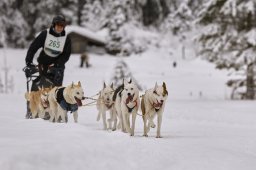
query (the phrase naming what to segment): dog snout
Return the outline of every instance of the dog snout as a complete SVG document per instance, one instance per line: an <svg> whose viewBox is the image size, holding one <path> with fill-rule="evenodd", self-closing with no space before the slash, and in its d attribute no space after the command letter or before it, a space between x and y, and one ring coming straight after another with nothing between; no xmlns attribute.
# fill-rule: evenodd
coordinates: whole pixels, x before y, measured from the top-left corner
<svg viewBox="0 0 256 170"><path fill-rule="evenodd" d="M165 100L160 100L161 103L165 102L163 101Z"/></svg>
<svg viewBox="0 0 256 170"><path fill-rule="evenodd" d="M128 96L131 96L131 93L127 93Z"/></svg>
<svg viewBox="0 0 256 170"><path fill-rule="evenodd" d="M82 100L85 100L85 97L82 97Z"/></svg>

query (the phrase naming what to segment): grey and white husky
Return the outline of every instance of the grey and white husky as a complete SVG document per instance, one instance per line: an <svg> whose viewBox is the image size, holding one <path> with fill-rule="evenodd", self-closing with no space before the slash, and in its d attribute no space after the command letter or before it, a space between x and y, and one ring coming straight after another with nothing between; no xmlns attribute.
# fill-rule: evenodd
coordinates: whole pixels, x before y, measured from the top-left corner
<svg viewBox="0 0 256 170"><path fill-rule="evenodd" d="M103 124L103 126L104 130L111 129L114 131L115 130L116 130L117 119L116 114L114 109L113 94L114 94L113 83L109 86L105 84L105 82L104 81L103 88L99 93L99 96L97 100L97 105L96 105L98 112L97 121L99 121L102 116ZM108 110L110 114L110 118L108 120L108 126L107 128L106 113ZM112 129L112 123L114 120L114 125Z"/></svg>

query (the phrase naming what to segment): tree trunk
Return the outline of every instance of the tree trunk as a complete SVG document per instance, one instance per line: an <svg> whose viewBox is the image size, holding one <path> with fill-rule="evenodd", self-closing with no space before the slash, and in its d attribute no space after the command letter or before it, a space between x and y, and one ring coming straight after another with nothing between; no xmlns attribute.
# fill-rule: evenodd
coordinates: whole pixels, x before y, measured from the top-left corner
<svg viewBox="0 0 256 170"><path fill-rule="evenodd" d="M81 25L81 20L82 12L83 8L86 3L86 1L84 0L78 0L77 9L77 23L80 27Z"/></svg>
<svg viewBox="0 0 256 170"><path fill-rule="evenodd" d="M246 99L248 99L253 100L255 95L254 86L255 86L254 83L254 63L249 63L251 64L248 64L247 68L246 87Z"/></svg>

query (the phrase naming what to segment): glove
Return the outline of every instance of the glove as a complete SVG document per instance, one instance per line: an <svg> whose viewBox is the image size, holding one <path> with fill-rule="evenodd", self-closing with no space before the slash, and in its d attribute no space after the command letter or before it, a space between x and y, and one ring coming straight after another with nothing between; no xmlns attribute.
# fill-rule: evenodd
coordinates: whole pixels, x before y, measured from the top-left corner
<svg viewBox="0 0 256 170"><path fill-rule="evenodd" d="M36 67L36 65L32 63L28 62L27 61L26 66L30 68L32 67Z"/></svg>
<svg viewBox="0 0 256 170"><path fill-rule="evenodd" d="M22 70L25 72L26 77L31 77L34 73L38 72L38 69L35 64L31 63L26 63L26 67Z"/></svg>

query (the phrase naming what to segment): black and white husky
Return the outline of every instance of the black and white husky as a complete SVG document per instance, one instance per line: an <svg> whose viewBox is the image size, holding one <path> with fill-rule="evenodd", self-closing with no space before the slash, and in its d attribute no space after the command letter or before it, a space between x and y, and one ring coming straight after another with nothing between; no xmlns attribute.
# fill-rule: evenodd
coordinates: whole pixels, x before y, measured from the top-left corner
<svg viewBox="0 0 256 170"><path fill-rule="evenodd" d="M50 91L48 99L50 106L50 110L49 115L50 113L50 119L49 121L53 122L54 118L56 123L60 117L63 122L68 122L68 117L67 112L69 111L73 112L74 122L78 123L78 107L83 105L82 104L82 100L86 99L85 98L84 96L84 92L80 82L80 80L77 85L73 83L70 85L66 87L55 87Z"/></svg>
<svg viewBox="0 0 256 170"><path fill-rule="evenodd" d="M157 83L156 83L154 88L147 90L143 96L142 95L141 105L142 115L144 123L144 136L148 136L147 133L149 132L150 128L155 128L155 125L153 121L154 118L157 114L157 133L156 137L159 138L161 137L161 131L162 115L164 110L165 104L168 94L168 92L166 88L166 84L163 82L162 86L158 86Z"/></svg>
<svg viewBox="0 0 256 170"><path fill-rule="evenodd" d="M124 79L123 88L117 93L115 101L115 108L121 124L122 131L130 133L131 136L134 136L135 124L136 116L140 105L139 94L139 90L138 88L132 81L128 82L125 80ZM132 119L131 124L130 122L130 114Z"/></svg>

